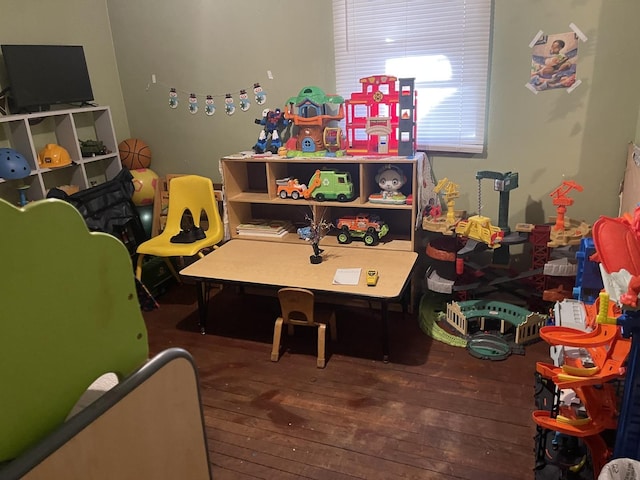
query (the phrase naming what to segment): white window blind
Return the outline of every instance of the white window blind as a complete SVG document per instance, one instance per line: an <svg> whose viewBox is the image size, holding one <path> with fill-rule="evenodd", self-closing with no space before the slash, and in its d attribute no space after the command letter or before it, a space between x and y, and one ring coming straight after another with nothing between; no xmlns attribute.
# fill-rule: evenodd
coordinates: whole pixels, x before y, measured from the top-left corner
<svg viewBox="0 0 640 480"><path fill-rule="evenodd" d="M350 93L361 91L359 79L372 75L390 75L400 78L414 78L417 92L417 141L419 150L478 153L483 151L485 142L486 107L491 13L491 0L333 0L334 36L337 94L349 99Z"/></svg>

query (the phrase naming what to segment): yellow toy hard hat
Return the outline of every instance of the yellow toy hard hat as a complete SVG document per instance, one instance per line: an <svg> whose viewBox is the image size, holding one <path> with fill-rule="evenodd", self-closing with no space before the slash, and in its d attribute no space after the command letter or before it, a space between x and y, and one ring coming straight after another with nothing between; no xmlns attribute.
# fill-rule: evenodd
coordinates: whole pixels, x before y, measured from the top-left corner
<svg viewBox="0 0 640 480"><path fill-rule="evenodd" d="M38 153L38 161L40 168L56 168L66 166L72 163L70 156L67 150L61 146L56 144L48 144Z"/></svg>

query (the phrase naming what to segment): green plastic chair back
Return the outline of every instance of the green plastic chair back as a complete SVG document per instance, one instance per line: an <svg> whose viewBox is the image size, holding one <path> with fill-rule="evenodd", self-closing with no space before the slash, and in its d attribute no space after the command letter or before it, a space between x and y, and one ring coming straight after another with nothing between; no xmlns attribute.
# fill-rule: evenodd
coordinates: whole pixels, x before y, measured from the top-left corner
<svg viewBox="0 0 640 480"><path fill-rule="evenodd" d="M81 214L72 206L64 201L51 199L33 202L19 209L0 198L0 462L12 459L60 425L82 394L93 381L105 373L112 372L123 379L148 359L147 331L138 303L131 260L125 246L114 237L105 233L90 233Z"/></svg>

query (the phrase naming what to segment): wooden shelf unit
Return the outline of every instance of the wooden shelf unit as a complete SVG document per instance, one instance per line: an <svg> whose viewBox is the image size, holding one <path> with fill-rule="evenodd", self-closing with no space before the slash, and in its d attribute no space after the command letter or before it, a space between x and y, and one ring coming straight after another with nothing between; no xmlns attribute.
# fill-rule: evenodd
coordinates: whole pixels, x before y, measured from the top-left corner
<svg viewBox="0 0 640 480"><path fill-rule="evenodd" d="M229 156L221 159L225 208L228 215L228 232L231 238L239 238L236 229L237 225L260 217L276 220L290 220L296 227L308 225L307 217L323 218L333 224L341 216L368 213L376 214L389 225L390 230L377 246L369 247L357 239L343 247L354 248L373 248L414 251L416 242L415 232L416 202L401 205L393 204L372 203L368 201L369 195L380 192L375 177L381 167L390 164L398 166L408 178L401 191L406 195L411 195L415 200L417 189L417 160L405 157L325 157L321 158L241 157ZM282 198L278 197L276 180L287 177L297 178L302 183L307 184L315 171L324 168L349 172L354 186L355 195L353 200L346 202ZM242 237L260 240L296 243L304 242L293 232L281 238L252 236ZM322 241L320 245L339 245L336 238L337 230L333 229Z"/></svg>
<svg viewBox="0 0 640 480"><path fill-rule="evenodd" d="M19 197L16 189L18 185L28 185L27 196L29 201L45 198L49 189L63 185L76 185L82 190L105 182L114 178L122 168L110 110L108 106L97 106L24 114L0 116L0 147L13 148L25 157L31 168L30 176L22 180L14 180L6 181L0 178L0 197L17 204ZM38 167L38 153L48 143L58 144L67 150L72 160L72 165L53 169ZM101 140L109 153L90 157L81 157L80 140Z"/></svg>

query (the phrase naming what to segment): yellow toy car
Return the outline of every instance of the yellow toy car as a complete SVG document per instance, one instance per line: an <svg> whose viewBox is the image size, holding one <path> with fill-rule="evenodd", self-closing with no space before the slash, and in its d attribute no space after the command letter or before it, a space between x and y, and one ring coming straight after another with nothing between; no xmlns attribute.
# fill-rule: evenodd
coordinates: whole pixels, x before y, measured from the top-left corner
<svg viewBox="0 0 640 480"><path fill-rule="evenodd" d="M378 272L377 270L371 269L366 271L366 282L367 286L375 286L377 283L379 277Z"/></svg>

